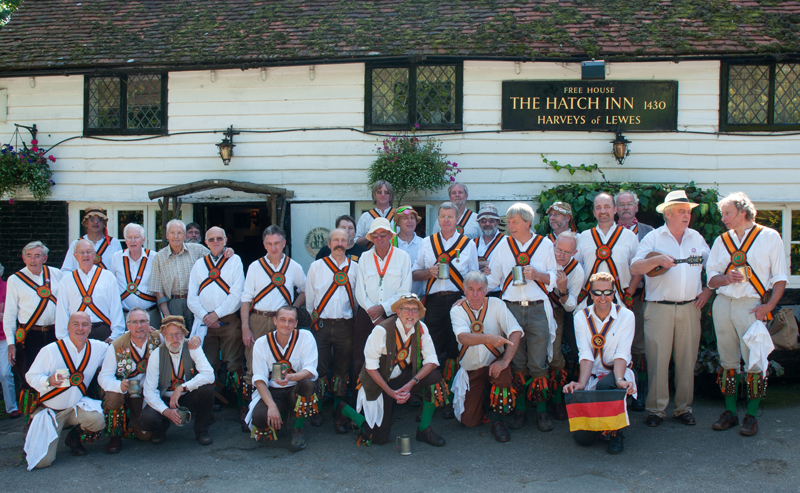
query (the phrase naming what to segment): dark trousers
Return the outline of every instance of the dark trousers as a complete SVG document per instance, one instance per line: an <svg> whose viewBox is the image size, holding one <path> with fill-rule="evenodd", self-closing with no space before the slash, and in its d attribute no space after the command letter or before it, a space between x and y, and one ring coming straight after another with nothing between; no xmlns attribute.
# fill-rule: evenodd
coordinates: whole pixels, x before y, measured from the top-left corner
<svg viewBox="0 0 800 493"><path fill-rule="evenodd" d="M320 319L319 330L312 332L317 343L318 355L318 365L317 369L320 380L327 378L331 365L334 376L347 377L353 355L354 319ZM330 389L334 392L338 389Z"/></svg>
<svg viewBox="0 0 800 493"><path fill-rule="evenodd" d="M178 405L188 408L192 415L196 435L208 431L211 423L212 408L214 397L214 388L213 384L206 384L191 392L183 394L178 401ZM150 406L148 405L142 411L140 421L142 430L152 432L156 435L163 435L167 430L172 422ZM170 397L162 397L163 402L168 406Z"/></svg>
<svg viewBox="0 0 800 493"><path fill-rule="evenodd" d="M353 376L350 380L351 400L350 405L355 408L356 394L355 388L357 384L358 376L365 362L365 358L364 351L367 339L375 326L367 313L366 309L359 307L356 313L353 337L352 359L353 361Z"/></svg>
<svg viewBox="0 0 800 493"><path fill-rule="evenodd" d="M603 432L595 431L580 430L575 432L574 433L576 442L584 446L591 445ZM616 378L613 372L611 372L597 382L596 390L600 391L603 390L614 390L618 388L616 384Z"/></svg>
<svg viewBox="0 0 800 493"><path fill-rule="evenodd" d="M424 321L429 330L437 355L440 365L444 365L446 359L457 359L459 352L458 344L453 331L450 313L453 304L463 297L460 293L436 293L431 295L426 296L425 301L426 312Z"/></svg>
<svg viewBox="0 0 800 493"><path fill-rule="evenodd" d="M489 365L472 371L468 371L469 381L469 389L466 393L464 403L464 410L461 416L461 423L467 427L474 427L483 423L485 396L485 391L487 386L496 386L499 388L511 388L512 376L510 366L501 372L498 378L491 377L489 373Z"/></svg>
<svg viewBox="0 0 800 493"><path fill-rule="evenodd" d="M88 337L96 340L105 341L109 338L111 334L111 327L103 322L99 322L97 323L92 323L92 327Z"/></svg>
<svg viewBox="0 0 800 493"><path fill-rule="evenodd" d="M14 371L16 379L19 383L21 389L31 389L26 380L25 376L40 350L46 345L57 341L54 328L52 330L45 332L34 330L29 330L23 344L15 343L15 355L16 359L14 367Z"/></svg>
<svg viewBox="0 0 800 493"><path fill-rule="evenodd" d="M280 388L269 387L269 391L280 413L287 416L284 425L287 424L291 414L294 414L294 407L297 400L297 396L308 398L312 396L316 388L315 384L311 379L307 378L300 381L295 385L290 387ZM268 419L268 409L263 399L260 399L253 410L252 419L252 425L257 428L264 430L269 428Z"/></svg>
<svg viewBox="0 0 800 493"><path fill-rule="evenodd" d="M372 442L376 444L384 444L388 442L390 438L393 413L393 409L395 404L394 400L382 392L381 394L384 400L384 413L381 425L375 428L370 428L365 424L367 437L371 435ZM429 387L438 383L442 380L441 374L436 368L423 379L412 387L412 392L424 392L424 399L430 402L431 396ZM389 380L388 385L393 390L399 389L409 382L414 375L411 365L408 365L404 371L396 378Z"/></svg>

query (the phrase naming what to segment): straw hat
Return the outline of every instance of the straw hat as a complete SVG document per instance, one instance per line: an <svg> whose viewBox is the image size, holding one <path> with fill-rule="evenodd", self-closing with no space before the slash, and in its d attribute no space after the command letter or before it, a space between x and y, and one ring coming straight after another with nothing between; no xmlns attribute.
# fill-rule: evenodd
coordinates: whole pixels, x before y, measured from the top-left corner
<svg viewBox="0 0 800 493"><path fill-rule="evenodd" d="M391 309L394 313L397 313L398 309L402 306L408 303L415 303L419 307L420 311L420 318L424 317L426 310L422 302L417 295L411 293L401 295L399 299L392 304Z"/></svg>
<svg viewBox="0 0 800 493"><path fill-rule="evenodd" d="M417 222L419 222L422 218L412 206L400 206L395 211L395 215L415 215ZM399 216L397 217L403 217Z"/></svg>
<svg viewBox="0 0 800 493"><path fill-rule="evenodd" d="M386 218L381 217L374 219L367 234L365 236L369 241L373 241L372 238L372 234L378 230L382 229L387 231L389 231L393 238L396 234L389 221Z"/></svg>
<svg viewBox="0 0 800 493"><path fill-rule="evenodd" d="M668 193L663 204L657 206L655 210L659 213L663 213L665 209L673 205L678 205L680 204L689 205L691 209L698 206L699 204L690 201L686 195L686 192L683 190L676 190Z"/></svg>

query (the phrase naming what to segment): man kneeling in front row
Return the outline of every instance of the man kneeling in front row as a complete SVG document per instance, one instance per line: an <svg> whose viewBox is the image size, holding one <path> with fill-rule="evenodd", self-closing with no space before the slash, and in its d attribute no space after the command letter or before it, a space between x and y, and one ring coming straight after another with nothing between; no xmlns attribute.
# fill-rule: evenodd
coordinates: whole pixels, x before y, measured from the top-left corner
<svg viewBox="0 0 800 493"><path fill-rule="evenodd" d="M144 397L147 405L141 414L140 421L143 432L152 432L151 444L162 444L171 422L180 427L184 424L178 410L179 406L188 408L191 413L191 419L195 420L194 428L196 438L201 445L209 445L214 442L209 432L214 394L214 372L201 348L189 349L185 337L189 335L182 316L171 315L163 318L161 328L164 344L154 349L151 353L147 367L144 388Z"/></svg>
<svg viewBox="0 0 800 493"><path fill-rule="evenodd" d="M394 405L406 403L413 392L424 392L421 420L415 439L437 446L445 446L445 440L436 433L430 425L434 410L437 405L444 406L448 390L438 369L439 363L428 328L419 319L425 315L425 307L415 294L404 294L391 307L391 311L396 314L374 327L367 341L364 352L365 363L359 377L360 383L357 399L357 408L364 413L359 415L356 410L342 402L337 407L337 420L343 416L352 420L362 431L362 437L367 443L386 444L390 439Z"/></svg>
<svg viewBox="0 0 800 493"><path fill-rule="evenodd" d="M256 386L245 422L250 426L254 439L261 441L277 439L276 431L280 429L284 422L281 415L287 415L287 421L293 412L295 416L292 432L290 451L302 451L306 446L303 428L306 418L318 413L315 379L317 379L318 353L315 338L310 331L297 329L297 309L289 304L278 308L273 320L276 330L258 338L253 347L252 357L253 365L253 384ZM276 364L282 365L280 377L272 371Z"/></svg>
<svg viewBox="0 0 800 493"><path fill-rule="evenodd" d="M489 396L489 418L492 434L498 442L509 442L510 436L501 418L514 409L517 396L511 382L512 378L510 364L524 332L502 300L487 296L488 281L485 275L475 270L465 275L463 283L467 300L453 307L450 312L453 329L460 347L459 360L460 368L455 377L453 387L455 416L467 427L474 427L484 423L484 395L487 384L491 385Z"/></svg>
<svg viewBox="0 0 800 493"><path fill-rule="evenodd" d="M609 273L596 273L590 277L592 305L576 313L574 317L575 335L579 353L580 369L579 382L572 382L564 386L563 392L571 393L577 390L600 390L626 389L628 395L636 396L635 376L632 370L628 367L631 363L631 349L635 328L635 321L633 312L621 305L614 304L614 279ZM608 453L617 454L623 451L623 436L620 430L603 432L589 431L576 431L572 437L581 445L588 446L601 436L610 436Z"/></svg>

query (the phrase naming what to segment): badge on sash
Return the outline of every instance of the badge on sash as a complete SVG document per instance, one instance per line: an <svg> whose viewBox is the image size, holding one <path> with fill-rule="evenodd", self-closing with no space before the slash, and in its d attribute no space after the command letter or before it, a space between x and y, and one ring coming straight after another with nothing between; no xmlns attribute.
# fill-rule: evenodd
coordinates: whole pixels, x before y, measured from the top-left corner
<svg viewBox="0 0 800 493"><path fill-rule="evenodd" d="M84 378L82 373L76 372L72 374L71 373L69 380L71 385L75 386L79 386L83 381Z"/></svg>
<svg viewBox="0 0 800 493"><path fill-rule="evenodd" d="M285 279L283 275L282 274L278 272L273 274L271 279L273 284L276 286L281 286L285 283Z"/></svg>
<svg viewBox="0 0 800 493"><path fill-rule="evenodd" d="M317 310L313 310L311 314L311 318L312 322L316 322L318 320L319 316L319 314Z"/></svg>
<svg viewBox="0 0 800 493"><path fill-rule="evenodd" d="M601 349L604 345L605 341L605 337L601 334L597 334L592 337L592 344L595 349Z"/></svg>
<svg viewBox="0 0 800 493"><path fill-rule="evenodd" d="M48 298L51 294L51 292L48 286L44 285L37 288L37 293L40 297L41 298Z"/></svg>
<svg viewBox="0 0 800 493"><path fill-rule="evenodd" d="M740 250L736 250L731 256L731 261L734 266L740 266L745 265L747 261L745 252Z"/></svg>
<svg viewBox="0 0 800 493"><path fill-rule="evenodd" d="M483 325L481 321L477 320L476 320L471 323L471 324L470 328L472 333L481 333L483 330Z"/></svg>
<svg viewBox="0 0 800 493"><path fill-rule="evenodd" d="M623 297L623 301L626 306L631 307L633 306L633 296L626 292Z"/></svg>
<svg viewBox="0 0 800 493"><path fill-rule="evenodd" d="M208 277L213 280L217 279L220 275L220 270L217 268L211 268L208 273Z"/></svg>
<svg viewBox="0 0 800 493"><path fill-rule="evenodd" d="M16 330L15 335L15 339L17 343L20 343L24 341L26 334L25 330L21 327Z"/></svg>
<svg viewBox="0 0 800 493"><path fill-rule="evenodd" d="M275 363L282 365L285 368L287 373L292 371L292 367L291 363L287 360L280 360Z"/></svg>
<svg viewBox="0 0 800 493"><path fill-rule="evenodd" d="M137 284L133 282L131 282L127 285L126 290L131 294L135 294L137 290Z"/></svg>
<svg viewBox="0 0 800 493"><path fill-rule="evenodd" d="M88 295L83 297L82 302L87 305L93 304L92 303L92 297Z"/></svg>
<svg viewBox="0 0 800 493"><path fill-rule="evenodd" d="M409 351L406 347L397 352L397 360L398 362L403 361L407 359L409 355Z"/></svg>
<svg viewBox="0 0 800 493"><path fill-rule="evenodd" d="M342 272L337 272L334 276L334 281L338 286L342 286L348 283L348 277L346 273Z"/></svg>
<svg viewBox="0 0 800 493"><path fill-rule="evenodd" d="M456 226L456 230L459 234L463 234L464 230L465 229L461 226Z"/></svg>
<svg viewBox="0 0 800 493"><path fill-rule="evenodd" d="M597 258L601 260L608 260L611 256L612 252L610 248L609 247L605 245L601 245L601 246L597 248L596 253Z"/></svg>
<svg viewBox="0 0 800 493"><path fill-rule="evenodd" d="M148 364L148 360L141 360L137 365L137 370L141 373L145 373L147 369Z"/></svg>
<svg viewBox="0 0 800 493"><path fill-rule="evenodd" d="M518 265L526 265L528 264L530 259L529 258L528 254L524 252L520 252L516 257L516 260Z"/></svg>
<svg viewBox="0 0 800 493"><path fill-rule="evenodd" d="M438 258L438 262L441 263L449 263L450 259L449 255L442 253Z"/></svg>
<svg viewBox="0 0 800 493"><path fill-rule="evenodd" d="M102 258L99 254L95 254L94 263L94 264L98 264L100 263Z"/></svg>

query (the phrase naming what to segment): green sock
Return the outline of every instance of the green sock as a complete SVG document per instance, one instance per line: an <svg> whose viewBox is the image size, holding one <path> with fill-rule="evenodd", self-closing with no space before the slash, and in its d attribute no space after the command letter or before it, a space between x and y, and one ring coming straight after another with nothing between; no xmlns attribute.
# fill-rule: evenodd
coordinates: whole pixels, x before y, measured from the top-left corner
<svg viewBox="0 0 800 493"><path fill-rule="evenodd" d="M345 405L342 410L342 415L348 418L355 423L358 427L363 429L362 427L366 420L364 416L358 413L355 409L348 405Z"/></svg>
<svg viewBox="0 0 800 493"><path fill-rule="evenodd" d="M761 397L757 399L752 399L748 400L747 409L746 414L756 417L757 415L758 408L761 401Z"/></svg>
<svg viewBox="0 0 800 493"><path fill-rule="evenodd" d="M339 396L334 396L334 409L336 409L341 401L343 400L343 397Z"/></svg>
<svg viewBox="0 0 800 493"><path fill-rule="evenodd" d="M297 417L295 420L294 424L294 428L302 428L306 419L305 417Z"/></svg>
<svg viewBox="0 0 800 493"><path fill-rule="evenodd" d="M493 422L498 421L502 422L503 419L501 414L498 413L493 411L489 411L488 415L490 422Z"/></svg>
<svg viewBox="0 0 800 493"><path fill-rule="evenodd" d="M435 406L432 401L425 400L423 403L422 413L419 428L420 431L424 430L430 426L433 414L434 414Z"/></svg>
<svg viewBox="0 0 800 493"><path fill-rule="evenodd" d="M562 400L562 387L556 387L556 388L553 392L553 399L552 399L554 403L563 401Z"/></svg>
<svg viewBox="0 0 800 493"><path fill-rule="evenodd" d="M737 410L736 397L735 395L725 395L725 406L726 410L731 412L735 415L737 414Z"/></svg>
<svg viewBox="0 0 800 493"><path fill-rule="evenodd" d="M515 411L525 411L526 409L526 399L524 395L520 396L522 397L517 398L515 405Z"/></svg>
<svg viewBox="0 0 800 493"><path fill-rule="evenodd" d="M540 402L536 404L536 412L538 413L542 413L546 412L546 402Z"/></svg>

